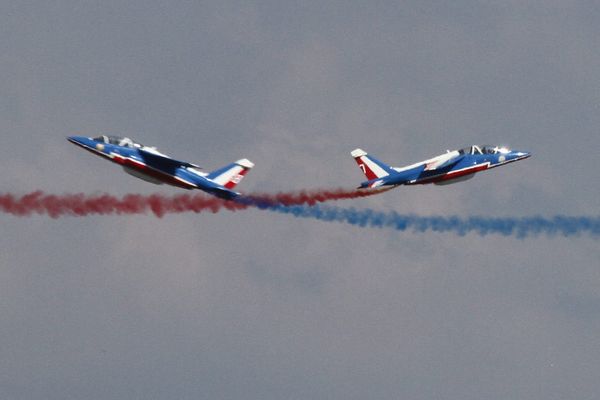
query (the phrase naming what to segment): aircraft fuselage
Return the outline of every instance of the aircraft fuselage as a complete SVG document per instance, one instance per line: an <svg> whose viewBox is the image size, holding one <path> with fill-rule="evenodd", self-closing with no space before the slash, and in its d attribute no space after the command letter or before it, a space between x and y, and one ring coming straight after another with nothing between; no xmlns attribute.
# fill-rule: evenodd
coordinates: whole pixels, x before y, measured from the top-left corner
<svg viewBox="0 0 600 400"><path fill-rule="evenodd" d="M252 168L253 164L247 160L240 160L212 173L201 172L199 167L192 164L175 160L159 152L154 148L144 146L134 142L127 138L110 137L110 142L106 136L94 139L80 136L73 136L68 138L70 142L96 155L109 160L123 167L125 172L135 177L154 184L166 184L186 189L199 189L225 199L235 198L240 194L229 189L239 182L248 169ZM104 138L105 142L99 139Z"/></svg>
<svg viewBox="0 0 600 400"><path fill-rule="evenodd" d="M355 157L361 169L371 179L361 184L360 188L374 188L382 186L412 185L433 183L439 185L445 185L464 181L472 178L475 173L498 167L530 157L530 152L514 151L503 148L487 146L474 146L465 149L452 151L433 158L401 168L391 167L372 157L359 149L355 150Z"/></svg>

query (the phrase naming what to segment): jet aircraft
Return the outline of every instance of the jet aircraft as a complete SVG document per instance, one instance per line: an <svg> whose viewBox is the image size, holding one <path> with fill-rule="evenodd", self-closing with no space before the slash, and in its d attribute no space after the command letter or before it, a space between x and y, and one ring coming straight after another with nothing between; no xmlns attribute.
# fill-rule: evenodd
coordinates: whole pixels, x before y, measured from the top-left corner
<svg viewBox="0 0 600 400"><path fill-rule="evenodd" d="M119 137L102 135L94 138L79 136L71 136L66 138L72 143L122 166L125 172L142 180L156 184L167 184L187 189L199 189L223 199L233 199L241 194L232 190L241 180L244 176L255 164L246 159L242 159L211 172L203 172L200 167L194 164L174 159L160 152L154 147L145 146L126 137Z"/></svg>
<svg viewBox="0 0 600 400"><path fill-rule="evenodd" d="M409 185L433 183L437 185L445 185L463 181L473 178L475 173L531 157L531 153L522 151L514 151L504 147L484 145L486 146L473 145L459 150L449 151L444 154L407 166L399 168L392 167L370 156L363 149L355 149L351 153L368 180L362 183L357 189L372 189L387 186Z"/></svg>

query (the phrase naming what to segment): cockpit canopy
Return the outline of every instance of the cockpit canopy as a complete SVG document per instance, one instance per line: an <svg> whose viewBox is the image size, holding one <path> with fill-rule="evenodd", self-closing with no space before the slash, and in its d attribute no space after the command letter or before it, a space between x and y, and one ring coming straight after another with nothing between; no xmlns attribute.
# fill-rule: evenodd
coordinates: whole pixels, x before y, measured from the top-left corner
<svg viewBox="0 0 600 400"><path fill-rule="evenodd" d="M146 146L135 142L129 138L125 137L110 136L104 135L96 137L92 140L102 143L116 145L124 147L137 148L142 148Z"/></svg>
<svg viewBox="0 0 600 400"><path fill-rule="evenodd" d="M473 145L459 150L459 154L469 154L473 155L482 154L506 154L510 152L509 148L505 147L486 145Z"/></svg>

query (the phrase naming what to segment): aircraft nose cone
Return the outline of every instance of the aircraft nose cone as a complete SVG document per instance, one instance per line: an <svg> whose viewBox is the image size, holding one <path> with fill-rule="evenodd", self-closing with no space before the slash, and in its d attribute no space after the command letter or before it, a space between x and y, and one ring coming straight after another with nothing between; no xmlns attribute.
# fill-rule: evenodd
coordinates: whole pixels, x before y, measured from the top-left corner
<svg viewBox="0 0 600 400"><path fill-rule="evenodd" d="M68 136L67 139L70 142L76 145L83 146L89 145L90 139L86 137L80 136Z"/></svg>
<svg viewBox="0 0 600 400"><path fill-rule="evenodd" d="M81 137L79 136L68 136L67 139L69 142L77 144L77 143L81 143Z"/></svg>
<svg viewBox="0 0 600 400"><path fill-rule="evenodd" d="M531 153L526 151L513 151L511 154L512 158L518 160L529 158L531 155Z"/></svg>

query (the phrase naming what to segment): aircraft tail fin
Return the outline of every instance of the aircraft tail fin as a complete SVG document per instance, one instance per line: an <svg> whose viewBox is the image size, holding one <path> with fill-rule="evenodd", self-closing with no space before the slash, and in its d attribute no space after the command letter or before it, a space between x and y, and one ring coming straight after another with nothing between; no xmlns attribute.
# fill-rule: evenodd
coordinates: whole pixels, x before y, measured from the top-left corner
<svg viewBox="0 0 600 400"><path fill-rule="evenodd" d="M209 173L206 177L216 183L228 189L233 189L241 181L248 171L254 167L254 164L250 161L246 159L242 159L223 167Z"/></svg>
<svg viewBox="0 0 600 400"><path fill-rule="evenodd" d="M393 169L388 165L368 155L364 150L358 148L350 152L363 172L368 180L372 180L388 176Z"/></svg>

